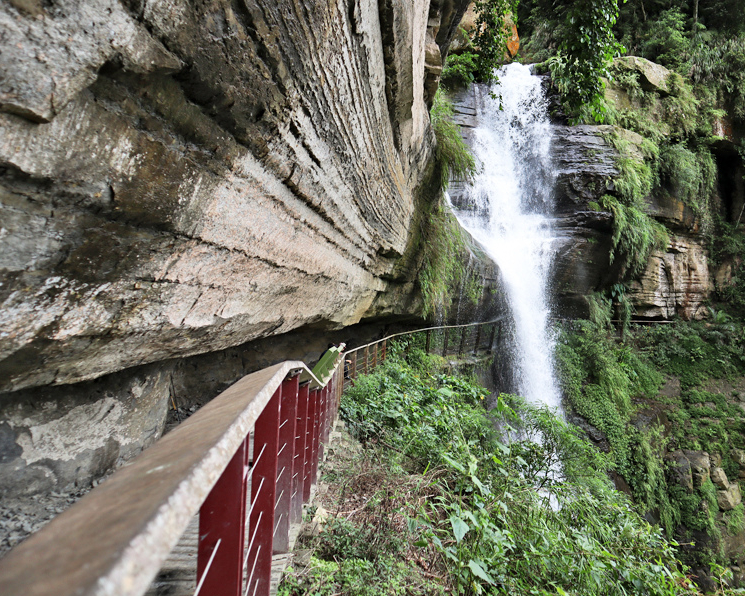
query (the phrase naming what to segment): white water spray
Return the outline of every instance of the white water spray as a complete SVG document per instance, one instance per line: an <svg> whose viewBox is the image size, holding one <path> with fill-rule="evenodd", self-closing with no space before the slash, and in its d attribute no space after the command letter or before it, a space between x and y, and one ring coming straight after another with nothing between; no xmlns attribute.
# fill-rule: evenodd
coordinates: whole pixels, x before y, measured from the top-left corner
<svg viewBox="0 0 745 596"><path fill-rule="evenodd" d="M519 393L533 403L543 403L553 408L560 407L560 392L555 378L553 358L554 340L550 331L550 312L547 289L555 242L551 221L552 203L551 199L554 175L550 157L551 130L547 113L547 103L538 77L532 76L528 66L510 64L499 71L500 84L490 90L501 96L502 110L499 99L492 97L486 87L477 88L477 127L474 131L472 149L481 169L469 191L468 209L455 209L459 221L481 244L499 266L514 324L514 375Z"/></svg>

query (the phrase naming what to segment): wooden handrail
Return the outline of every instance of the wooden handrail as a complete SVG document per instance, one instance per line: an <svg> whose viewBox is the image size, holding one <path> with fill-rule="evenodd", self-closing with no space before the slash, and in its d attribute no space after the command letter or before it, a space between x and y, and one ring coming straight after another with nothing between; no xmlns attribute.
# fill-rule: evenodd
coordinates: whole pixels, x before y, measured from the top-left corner
<svg viewBox="0 0 745 596"><path fill-rule="evenodd" d="M144 593L184 531L246 438L269 401L287 377L300 374L300 379L317 388L324 386L301 361L287 361L248 375L230 387L72 506L53 520L44 528L10 551L0 562L0 592L5 596L71 596L76 595L139 596Z"/></svg>

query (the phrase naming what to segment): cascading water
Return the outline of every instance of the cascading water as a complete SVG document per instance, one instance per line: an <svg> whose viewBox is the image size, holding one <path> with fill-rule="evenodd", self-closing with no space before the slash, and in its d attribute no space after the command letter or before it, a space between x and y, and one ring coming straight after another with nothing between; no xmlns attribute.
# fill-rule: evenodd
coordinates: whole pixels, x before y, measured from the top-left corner
<svg viewBox="0 0 745 596"><path fill-rule="evenodd" d="M512 63L499 71L500 83L491 88L477 87L477 123L471 143L480 171L467 192L467 208L454 209L461 224L476 238L499 267L513 321L513 374L516 391L533 403L544 403L553 408L560 407L560 392L555 378L553 360L554 341L550 329L550 311L547 289L555 242L552 232L552 192L554 177L550 156L551 130L547 113L547 103L539 78L531 75L529 67Z"/></svg>

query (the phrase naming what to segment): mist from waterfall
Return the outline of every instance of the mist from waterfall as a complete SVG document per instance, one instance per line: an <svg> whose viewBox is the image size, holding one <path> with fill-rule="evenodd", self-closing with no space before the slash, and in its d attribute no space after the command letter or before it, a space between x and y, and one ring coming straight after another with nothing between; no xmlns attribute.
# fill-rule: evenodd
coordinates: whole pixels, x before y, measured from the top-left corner
<svg viewBox="0 0 745 596"><path fill-rule="evenodd" d="M529 67L519 64L510 64L499 70L499 83L490 89L482 85L474 90L477 95L477 126L474 130L471 145L480 170L468 192L466 205L454 210L460 222L482 245L491 258L498 264L511 316L512 369L516 392L536 404L544 403L553 408L560 407L560 392L555 375L553 357L555 342L551 332L548 285L555 245L552 227L552 189L555 178L550 157L551 133L546 100L539 77L531 75Z"/></svg>

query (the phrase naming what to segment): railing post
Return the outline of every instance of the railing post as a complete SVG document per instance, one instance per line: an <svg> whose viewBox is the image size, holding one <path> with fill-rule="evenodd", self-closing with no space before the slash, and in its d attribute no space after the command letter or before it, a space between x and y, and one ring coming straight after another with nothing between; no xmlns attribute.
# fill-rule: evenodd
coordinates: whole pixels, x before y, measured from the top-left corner
<svg viewBox="0 0 745 596"><path fill-rule="evenodd" d="M307 423L308 413L309 389L309 382L305 382L298 390L298 402L296 416L296 426L294 456L291 506L290 519L290 523L300 523L302 520L302 509L305 475Z"/></svg>
<svg viewBox="0 0 745 596"><path fill-rule="evenodd" d="M322 403L322 390L319 388L312 391L312 395L315 403L314 411L314 415L312 423L312 444L311 467L310 479L311 485L316 484L319 458L322 452L322 447L320 444L320 426Z"/></svg>
<svg viewBox="0 0 745 596"><path fill-rule="evenodd" d="M365 369L365 373L368 374L369 372L369 346L365 346L365 364L364 362Z"/></svg>
<svg viewBox="0 0 745 596"><path fill-rule="evenodd" d="M268 596L270 592L270 584L272 561L275 508L280 416L280 406L282 389L280 386L276 391L261 414L257 419L254 432L253 465L251 472L251 501L249 517L249 550L247 558L248 594L259 596Z"/></svg>
<svg viewBox="0 0 745 596"><path fill-rule="evenodd" d="M200 593L218 596L241 596L245 527L246 479L245 470L247 465L248 439L244 439L225 470L200 508L197 565L197 583Z"/></svg>
<svg viewBox="0 0 745 596"><path fill-rule="evenodd" d="M323 391L323 402L321 419L320 440L322 445L327 445L329 437L329 422L331 411L331 397L330 384L327 384L322 391ZM319 458L323 458L323 451L320 449Z"/></svg>
<svg viewBox="0 0 745 596"><path fill-rule="evenodd" d="M352 361L350 364L350 378L354 380L355 379L357 378L357 356L358 352L356 350L352 355Z"/></svg>
<svg viewBox="0 0 745 596"><path fill-rule="evenodd" d="M308 502L310 498L313 480L313 463L316 452L315 439L316 434L315 429L316 414L318 406L318 389L309 390L309 395L306 424L306 444L303 493L303 503Z"/></svg>
<svg viewBox="0 0 745 596"><path fill-rule="evenodd" d="M385 361L387 353L387 339L384 339L382 343L382 354L381 361Z"/></svg>
<svg viewBox="0 0 745 596"><path fill-rule="evenodd" d="M430 353L431 341L431 330L427 330L426 335L426 336L425 350L428 355Z"/></svg>
<svg viewBox="0 0 745 596"><path fill-rule="evenodd" d="M297 406L299 383L299 375L285 380L282 384L277 469L277 477L275 515L276 520L274 530L273 553L284 553L289 552L290 515L294 473Z"/></svg>
<svg viewBox="0 0 745 596"><path fill-rule="evenodd" d="M378 358L379 347L379 343L375 342L373 349L372 366L372 370L374 371L377 366Z"/></svg>
<svg viewBox="0 0 745 596"><path fill-rule="evenodd" d="M482 325L477 325L476 330L476 338L475 340L473 353L474 355L478 353L479 344L481 339L481 331Z"/></svg>
<svg viewBox="0 0 745 596"><path fill-rule="evenodd" d="M443 329L443 346L442 355L444 358L447 354L448 342L448 329Z"/></svg>
<svg viewBox="0 0 745 596"><path fill-rule="evenodd" d="M467 330L470 329L467 327L463 327L461 333L461 337L459 346L458 355L463 355L465 346L465 342Z"/></svg>

